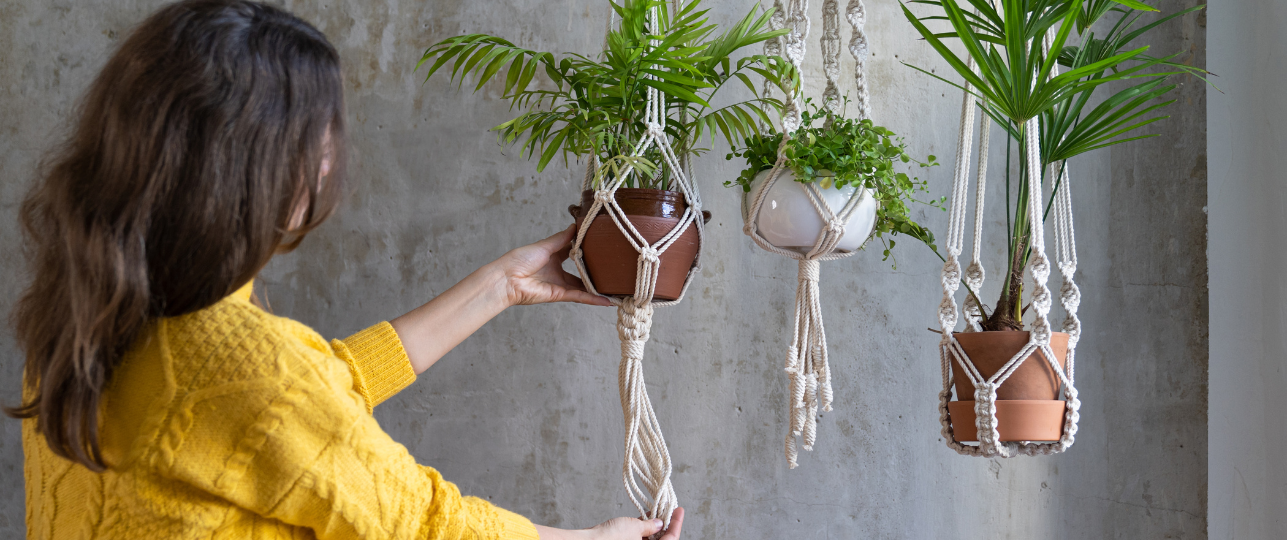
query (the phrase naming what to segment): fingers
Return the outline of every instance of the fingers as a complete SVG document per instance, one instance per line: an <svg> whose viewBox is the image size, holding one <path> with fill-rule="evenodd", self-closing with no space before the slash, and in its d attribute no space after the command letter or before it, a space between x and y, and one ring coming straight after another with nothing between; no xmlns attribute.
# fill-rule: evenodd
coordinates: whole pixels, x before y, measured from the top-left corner
<svg viewBox="0 0 1287 540"><path fill-rule="evenodd" d="M584 284L578 276L561 269L559 269L560 284L565 288L571 290L578 290L585 291L586 289Z"/></svg>
<svg viewBox="0 0 1287 540"><path fill-rule="evenodd" d="M587 531L593 533L589 536L598 540L629 540L646 538L657 533L662 529L663 523L660 519L647 520L638 518L624 517L617 517L603 523Z"/></svg>
<svg viewBox="0 0 1287 540"><path fill-rule="evenodd" d="M604 297L589 293L583 290L574 290L570 289L565 291L563 301L574 302L588 305L601 306L612 306L611 301Z"/></svg>
<svg viewBox="0 0 1287 540"><path fill-rule="evenodd" d="M563 247L552 254L550 258L551 262L558 265L569 258L571 249L571 243Z"/></svg>
<svg viewBox="0 0 1287 540"><path fill-rule="evenodd" d="M645 520L643 519L632 520L638 525L638 538L646 538L661 531L664 522L660 519ZM636 535L632 534L632 538Z"/></svg>
<svg viewBox="0 0 1287 540"><path fill-rule="evenodd" d="M670 525L665 534L659 540L679 540L680 538L684 514L684 509L681 506L672 513Z"/></svg>
<svg viewBox="0 0 1287 540"><path fill-rule="evenodd" d="M590 293L586 291L584 284L579 277L560 269L559 276L562 282L561 284L564 289L564 300L583 304L599 306L610 306L613 304L607 298Z"/></svg>

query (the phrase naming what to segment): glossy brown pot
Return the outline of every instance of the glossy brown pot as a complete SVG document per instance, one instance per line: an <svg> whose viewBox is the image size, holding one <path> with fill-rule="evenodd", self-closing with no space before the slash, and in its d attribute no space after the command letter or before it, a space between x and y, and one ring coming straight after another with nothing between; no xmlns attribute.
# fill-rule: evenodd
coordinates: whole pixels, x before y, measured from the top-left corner
<svg viewBox="0 0 1287 540"><path fill-rule="evenodd" d="M998 428L1002 441L1035 441L1058 440L1062 429L1064 402L1059 399L1060 379L1041 351L1035 351L997 388ZM1017 331L955 333L954 337L985 379L992 376L1027 344L1030 333ZM974 409L974 387L960 366L953 360L953 379L958 401L948 403L954 432L960 442L977 440ZM1054 331L1051 336L1050 346L1060 367L1066 367L1068 334Z"/></svg>
<svg viewBox="0 0 1287 540"><path fill-rule="evenodd" d="M606 212L603 208L595 217L582 243L583 258L590 279L599 293L612 296L629 296L634 294L639 254ZM650 244L658 241L673 229L680 221L687 205L682 192L648 189L622 188L617 190L615 197L628 219ZM662 255L654 297L658 300L675 300L680 296L688 273L695 263L700 247L700 241L695 224L691 224ZM587 190L582 193L581 204L569 206L569 211L579 226L594 201L594 191ZM703 211L703 222L709 222L710 213Z"/></svg>

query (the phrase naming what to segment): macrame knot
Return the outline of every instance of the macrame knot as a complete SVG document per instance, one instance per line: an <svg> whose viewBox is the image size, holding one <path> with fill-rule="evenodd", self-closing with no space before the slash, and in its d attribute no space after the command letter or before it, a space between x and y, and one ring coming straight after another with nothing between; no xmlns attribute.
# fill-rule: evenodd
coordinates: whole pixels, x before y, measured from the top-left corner
<svg viewBox="0 0 1287 540"><path fill-rule="evenodd" d="M980 383L976 384L974 396L976 403L976 413L978 408L984 407L986 412L987 404L995 400L996 396L996 384L985 381Z"/></svg>
<svg viewBox="0 0 1287 540"><path fill-rule="evenodd" d="M799 262L799 280L804 282L818 283L820 274L820 266L819 261L810 259L801 259Z"/></svg>
<svg viewBox="0 0 1287 540"><path fill-rule="evenodd" d="M603 206L606 207L610 205L613 200L613 194L607 190L598 190L594 195L594 199Z"/></svg>
<svg viewBox="0 0 1287 540"><path fill-rule="evenodd" d="M804 54L804 44L802 39L797 32L793 31L790 35L794 40L787 41L786 50L786 54L790 62L795 65L802 65Z"/></svg>
<svg viewBox="0 0 1287 540"><path fill-rule="evenodd" d="M949 257L945 264L942 272L943 274L943 281L946 283L954 284L960 281L961 269L959 263L955 257Z"/></svg>
<svg viewBox="0 0 1287 540"><path fill-rule="evenodd" d="M654 121L647 124L646 133L650 136L656 138L661 138L664 134L664 129L659 123Z"/></svg>
<svg viewBox="0 0 1287 540"><path fill-rule="evenodd" d="M660 260L660 252L655 248L651 246L645 246L640 251L640 259L645 262L651 264L657 264Z"/></svg>
<svg viewBox="0 0 1287 540"><path fill-rule="evenodd" d="M1048 324L1043 324L1041 318L1038 318L1034 323L1032 332L1034 341L1038 344L1043 345L1049 345L1051 334Z"/></svg>
<svg viewBox="0 0 1287 540"><path fill-rule="evenodd" d="M1044 282L1050 273L1050 268L1049 261L1045 254L1040 252L1038 252L1033 255L1030 268L1034 278Z"/></svg>
<svg viewBox="0 0 1287 540"><path fill-rule="evenodd" d="M955 327L956 321L956 303L952 297L945 296L941 301L939 307L939 315L940 321L944 322L943 326L950 329Z"/></svg>
<svg viewBox="0 0 1287 540"><path fill-rule="evenodd" d="M800 126L802 122L798 108L792 102L788 102L784 105L783 112L782 125L784 133L794 133Z"/></svg>
<svg viewBox="0 0 1287 540"><path fill-rule="evenodd" d="M845 224L840 218L833 218L828 221L826 225L828 232L838 237L843 237L845 230Z"/></svg>
<svg viewBox="0 0 1287 540"><path fill-rule="evenodd" d="M974 261L966 268L966 278L969 283L971 283L971 286L976 287L984 281L985 277L985 272L983 266L976 261Z"/></svg>
<svg viewBox="0 0 1287 540"><path fill-rule="evenodd" d="M649 302L640 306L634 298L629 298L622 301L618 310L618 329L622 341L637 341L644 342L648 341L651 324L651 319L653 308Z"/></svg>
<svg viewBox="0 0 1287 540"><path fill-rule="evenodd" d="M1075 275L1077 263L1075 262L1060 262L1058 266L1062 274L1067 278L1071 279Z"/></svg>
<svg viewBox="0 0 1287 540"><path fill-rule="evenodd" d="M1079 306L1081 297L1079 287L1074 283L1070 281L1064 281L1061 285L1061 300L1067 310L1075 312Z"/></svg>

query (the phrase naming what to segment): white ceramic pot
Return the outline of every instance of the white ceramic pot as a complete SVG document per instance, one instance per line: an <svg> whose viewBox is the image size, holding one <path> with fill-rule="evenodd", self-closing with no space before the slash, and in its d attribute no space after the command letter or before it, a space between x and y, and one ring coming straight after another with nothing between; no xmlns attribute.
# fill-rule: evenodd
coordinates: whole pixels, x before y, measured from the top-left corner
<svg viewBox="0 0 1287 540"><path fill-rule="evenodd" d="M778 179L766 195L757 221L758 233L774 246L803 253L812 248L825 226L822 218L814 207L804 184L796 181L794 173L790 169L782 171ZM874 197L874 190L864 188L865 194L845 227L845 234L837 245L837 251L855 251L863 245L871 233L876 219L877 203ZM839 213L858 188L852 185L839 189L833 187L819 188L823 199L833 212ZM752 184L751 191L745 193L743 200L743 217L745 222L756 193L762 189L771 171L766 169L758 174Z"/></svg>

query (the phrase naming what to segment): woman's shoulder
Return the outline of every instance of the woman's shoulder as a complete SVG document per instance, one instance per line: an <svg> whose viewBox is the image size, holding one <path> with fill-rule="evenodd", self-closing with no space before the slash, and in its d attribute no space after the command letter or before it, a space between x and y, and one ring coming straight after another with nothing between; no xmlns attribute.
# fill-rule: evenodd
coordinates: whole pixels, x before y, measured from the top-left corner
<svg viewBox="0 0 1287 540"><path fill-rule="evenodd" d="M301 330L247 302L226 299L197 312L156 321L126 357L109 390L104 430L109 463L125 468L142 463L164 476L177 478L206 490L215 489L224 469L211 465L249 458L263 442L264 432L295 432L276 428L285 416L298 417L301 405L314 401L317 396L343 398L347 414L355 415L364 412L359 396L351 390L352 380L344 361L316 349L297 335ZM311 421L326 423L331 412L307 410Z"/></svg>
<svg viewBox="0 0 1287 540"><path fill-rule="evenodd" d="M189 314L160 321L158 336L165 341L165 354L172 366L176 381L182 386L200 387L241 380L282 377L299 370L299 364L315 364L320 357L331 357L331 350L327 342L312 329L298 322L270 314L241 298L229 297L213 305Z"/></svg>

